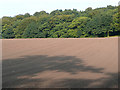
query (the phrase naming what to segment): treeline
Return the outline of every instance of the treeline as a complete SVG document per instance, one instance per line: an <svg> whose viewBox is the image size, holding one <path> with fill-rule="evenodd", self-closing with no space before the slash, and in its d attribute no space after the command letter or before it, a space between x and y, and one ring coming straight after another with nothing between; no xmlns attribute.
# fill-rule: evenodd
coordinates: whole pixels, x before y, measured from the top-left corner
<svg viewBox="0 0 120 90"><path fill-rule="evenodd" d="M118 6L113 6L109 5L109 6L101 8L92 9L91 7L88 8L84 11L77 11L77 9L72 9L74 10L69 9L61 10L55 10L50 13L48 13L45 11L36 12L32 15L31 15L28 13L27 13L23 15L17 15L14 17L3 17L2 20L2 30L1 34L2 38L71 38L90 37L104 37L109 36L120 35L120 12L118 12Z"/></svg>

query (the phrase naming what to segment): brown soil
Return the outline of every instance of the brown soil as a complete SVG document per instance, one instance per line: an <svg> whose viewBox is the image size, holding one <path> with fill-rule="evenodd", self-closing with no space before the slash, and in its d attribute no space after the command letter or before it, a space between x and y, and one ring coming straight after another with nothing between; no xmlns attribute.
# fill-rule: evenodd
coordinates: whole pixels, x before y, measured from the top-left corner
<svg viewBox="0 0 120 90"><path fill-rule="evenodd" d="M3 88L103 88L114 87L118 87L118 37L113 37L111 38L61 38L57 38L25 39L3 39L2 42L2 55L3 61L2 59L3 80Z"/></svg>

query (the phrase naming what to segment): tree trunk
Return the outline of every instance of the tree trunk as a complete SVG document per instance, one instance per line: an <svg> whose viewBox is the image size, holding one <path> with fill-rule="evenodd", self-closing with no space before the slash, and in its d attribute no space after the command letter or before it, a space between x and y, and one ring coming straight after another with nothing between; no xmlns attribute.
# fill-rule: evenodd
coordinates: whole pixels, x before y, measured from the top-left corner
<svg viewBox="0 0 120 90"><path fill-rule="evenodd" d="M107 31L107 37L109 37L109 31Z"/></svg>

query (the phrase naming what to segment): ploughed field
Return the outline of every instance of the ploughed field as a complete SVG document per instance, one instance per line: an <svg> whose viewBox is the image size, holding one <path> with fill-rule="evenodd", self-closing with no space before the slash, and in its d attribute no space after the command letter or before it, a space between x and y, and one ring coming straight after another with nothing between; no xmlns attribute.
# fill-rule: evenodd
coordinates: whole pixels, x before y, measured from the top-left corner
<svg viewBox="0 0 120 90"><path fill-rule="evenodd" d="M117 88L118 86L118 37L114 37L110 38L51 38L29 39L3 39L2 42L2 62L3 78L2 82L3 88L108 88L112 87Z"/></svg>

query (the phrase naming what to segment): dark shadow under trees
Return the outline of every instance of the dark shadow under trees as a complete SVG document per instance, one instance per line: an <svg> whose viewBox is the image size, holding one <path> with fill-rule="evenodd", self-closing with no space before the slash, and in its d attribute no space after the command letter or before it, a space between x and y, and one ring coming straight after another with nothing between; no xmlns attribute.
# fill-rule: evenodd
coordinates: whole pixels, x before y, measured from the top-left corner
<svg viewBox="0 0 120 90"><path fill-rule="evenodd" d="M98 68L90 66L86 66L82 60L73 56L56 56L50 57L46 55L39 55L37 56L27 56L19 58L14 59L10 59L4 60L2 62L2 66L3 74L2 72L3 78L3 88L13 88L17 86L23 85L27 83L27 84L35 82L39 84L35 85L43 88L43 86L41 84L47 80L45 79L27 79L17 78L19 77L26 76L30 76L30 77L34 76L38 73L41 73L45 71L51 71L56 70L59 72L66 72L72 75L76 74L77 73L82 71L85 72L99 73L103 73L104 68ZM99 81L103 79L106 79L103 84L94 87L103 88L112 87L116 86L117 88L118 80L118 73L105 73L111 77L107 78L104 78L92 80L93 79L71 79L66 79L60 80L60 81L53 84L51 82L51 84L48 88L60 87L65 88L63 87L72 88L85 88L89 86L92 83L96 81ZM30 86L28 85L29 88L37 88L33 86Z"/></svg>

